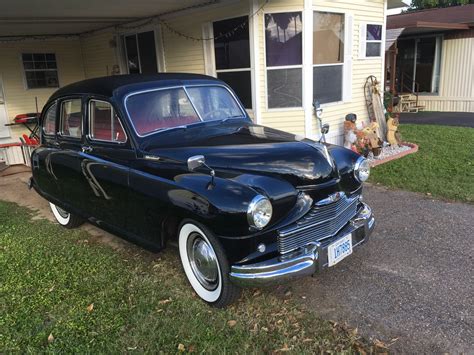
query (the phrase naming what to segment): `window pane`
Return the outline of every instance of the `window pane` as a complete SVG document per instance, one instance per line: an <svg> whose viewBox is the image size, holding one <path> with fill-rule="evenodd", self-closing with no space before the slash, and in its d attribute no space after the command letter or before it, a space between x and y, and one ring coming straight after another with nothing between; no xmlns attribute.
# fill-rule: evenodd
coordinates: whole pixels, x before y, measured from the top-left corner
<svg viewBox="0 0 474 355"><path fill-rule="evenodd" d="M57 71L46 71L44 72L45 82L45 86L48 87L57 87L59 86L58 82L58 78Z"/></svg>
<svg viewBox="0 0 474 355"><path fill-rule="evenodd" d="M81 99L64 100L61 105L61 133L66 136L77 138L81 138L82 134L82 116Z"/></svg>
<svg viewBox="0 0 474 355"><path fill-rule="evenodd" d="M341 101L342 99L342 85L343 65L334 65L336 66L331 66L313 67L313 100L317 100L321 103L327 103Z"/></svg>
<svg viewBox="0 0 474 355"><path fill-rule="evenodd" d="M244 114L230 92L225 88L217 86L204 86L200 87L193 87L187 88L187 90L193 103L198 111L202 119L205 121L217 120L229 118L237 118L244 117Z"/></svg>
<svg viewBox="0 0 474 355"><path fill-rule="evenodd" d="M44 120L42 125L43 127L43 132L46 134L53 135L55 134L56 116L56 111L57 105L53 104L48 110L45 115Z"/></svg>
<svg viewBox="0 0 474 355"><path fill-rule="evenodd" d="M382 38L382 26L380 25L367 24L366 39L369 40L381 40Z"/></svg>
<svg viewBox="0 0 474 355"><path fill-rule="evenodd" d="M90 134L93 139L116 142L123 142L126 140L124 131L118 118L114 112L110 103L99 101L90 101L90 125L91 123Z"/></svg>
<svg viewBox="0 0 474 355"><path fill-rule="evenodd" d="M140 65L142 74L153 74L158 73L155 42L155 37L153 31L147 31L149 32L139 33L138 36L138 45L140 56Z"/></svg>
<svg viewBox="0 0 474 355"><path fill-rule="evenodd" d="M314 12L313 17L313 64L321 64L342 63L344 59L344 16L341 14L336 14L324 12Z"/></svg>
<svg viewBox="0 0 474 355"><path fill-rule="evenodd" d="M136 35L132 35L130 36L126 36L125 39L125 44L127 55L127 65L129 70L129 74L140 73L137 44Z"/></svg>
<svg viewBox="0 0 474 355"><path fill-rule="evenodd" d="M267 84L268 104L268 108L277 108L298 107L302 107L302 70L298 68L294 69L287 69L267 70Z"/></svg>
<svg viewBox="0 0 474 355"><path fill-rule="evenodd" d="M266 66L274 66L297 65L302 64L302 16L300 12L293 12L291 13L285 13L265 14L265 21Z"/></svg>
<svg viewBox="0 0 474 355"><path fill-rule="evenodd" d="M38 88L59 87L58 80L57 66L54 53L23 53L22 56L23 64L25 71L26 82L28 88Z"/></svg>
<svg viewBox="0 0 474 355"><path fill-rule="evenodd" d="M250 68L250 55L249 36L248 17L244 16L244 17L235 18L216 22L213 23L214 41L216 70L225 69ZM223 36L231 31L233 31L233 33Z"/></svg>
<svg viewBox="0 0 474 355"><path fill-rule="evenodd" d="M377 57L381 55L380 53L381 51L381 43L379 42L369 42L367 43L366 44L366 57Z"/></svg>
<svg viewBox="0 0 474 355"><path fill-rule="evenodd" d="M240 71L238 72L230 72L218 73L217 76L218 78L228 84L235 92L241 101L245 108L250 109L252 108L251 83L251 71Z"/></svg>
<svg viewBox="0 0 474 355"><path fill-rule="evenodd" d="M141 136L158 130L180 126L195 123L201 121L191 104L183 89L179 88L180 89L160 90L134 95L128 98L126 104L131 120L136 130Z"/></svg>

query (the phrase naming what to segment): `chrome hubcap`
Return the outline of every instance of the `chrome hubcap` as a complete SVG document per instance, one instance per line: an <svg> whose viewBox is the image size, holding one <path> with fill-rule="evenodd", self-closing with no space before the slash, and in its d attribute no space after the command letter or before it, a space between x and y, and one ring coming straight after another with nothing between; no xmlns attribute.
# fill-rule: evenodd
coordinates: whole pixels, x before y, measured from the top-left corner
<svg viewBox="0 0 474 355"><path fill-rule="evenodd" d="M190 265L193 272L200 283L204 287L208 290L213 290L217 287L218 281L218 263L216 255L211 245L198 234L195 234L188 239L188 252Z"/></svg>
<svg viewBox="0 0 474 355"><path fill-rule="evenodd" d="M62 209L57 206L56 207L55 205L56 209L61 217L65 218L65 219L69 217L69 213L66 211Z"/></svg>

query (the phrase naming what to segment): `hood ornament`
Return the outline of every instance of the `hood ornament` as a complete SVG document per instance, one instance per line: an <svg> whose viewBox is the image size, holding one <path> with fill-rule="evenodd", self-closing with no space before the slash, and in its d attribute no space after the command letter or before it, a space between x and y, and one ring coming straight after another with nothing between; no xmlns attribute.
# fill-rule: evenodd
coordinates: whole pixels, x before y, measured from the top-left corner
<svg viewBox="0 0 474 355"><path fill-rule="evenodd" d="M319 201L314 204L317 206L324 206L338 201L341 199L346 197L346 195L345 193L340 191L341 192L336 192L330 195L326 198Z"/></svg>

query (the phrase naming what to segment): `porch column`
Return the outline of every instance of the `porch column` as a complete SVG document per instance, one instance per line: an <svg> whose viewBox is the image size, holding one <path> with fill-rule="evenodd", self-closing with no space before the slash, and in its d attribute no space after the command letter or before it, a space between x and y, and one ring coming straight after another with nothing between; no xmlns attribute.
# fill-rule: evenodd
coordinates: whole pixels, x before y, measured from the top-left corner
<svg viewBox="0 0 474 355"><path fill-rule="evenodd" d="M249 19L250 50L251 64L251 78L253 91L252 94L252 104L255 123L261 124L260 94L260 90L262 90L260 79L260 56L259 25L259 20L260 14L256 14L256 13L260 7L259 0L249 0L249 16L256 15Z"/></svg>
<svg viewBox="0 0 474 355"><path fill-rule="evenodd" d="M303 102L305 122L305 136L308 138L315 138L317 133L312 131L313 121L313 108L312 104L313 98L313 40L313 0L304 0L303 19L303 49L304 47L303 56Z"/></svg>

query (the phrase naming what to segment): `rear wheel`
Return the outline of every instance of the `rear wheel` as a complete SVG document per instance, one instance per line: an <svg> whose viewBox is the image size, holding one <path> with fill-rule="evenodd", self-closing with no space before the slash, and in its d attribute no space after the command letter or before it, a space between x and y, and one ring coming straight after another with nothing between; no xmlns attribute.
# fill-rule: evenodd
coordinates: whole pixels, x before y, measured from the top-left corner
<svg viewBox="0 0 474 355"><path fill-rule="evenodd" d="M193 221L184 221L179 230L179 249L182 265L189 282L198 296L209 304L215 307L221 308L226 306L237 300L240 295L240 289L229 281L229 264L223 250L218 241L207 228Z"/></svg>
<svg viewBox="0 0 474 355"><path fill-rule="evenodd" d="M66 211L52 203L50 203L50 207L55 217L59 224L65 227L70 229L75 228L83 224L83 220L79 217L72 214Z"/></svg>

